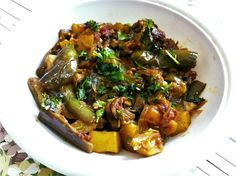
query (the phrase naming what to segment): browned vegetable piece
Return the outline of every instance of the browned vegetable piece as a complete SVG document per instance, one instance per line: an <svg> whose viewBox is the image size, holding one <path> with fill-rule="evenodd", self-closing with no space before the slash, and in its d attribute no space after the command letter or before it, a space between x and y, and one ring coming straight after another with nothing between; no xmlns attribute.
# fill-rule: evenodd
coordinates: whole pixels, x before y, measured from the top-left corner
<svg viewBox="0 0 236 176"><path fill-rule="evenodd" d="M191 122L191 118L189 112L187 111L178 111L175 120L177 123L178 124L176 130L174 134L176 135L187 130Z"/></svg>
<svg viewBox="0 0 236 176"><path fill-rule="evenodd" d="M174 120L170 120L166 126L165 124L165 129L164 127L163 131L166 136L172 136L176 134L176 132L178 125L176 121Z"/></svg>
<svg viewBox="0 0 236 176"><path fill-rule="evenodd" d="M84 121L80 120L76 120L75 122L70 125L78 132L81 132L86 133L90 132L96 128L97 124L95 122L93 123L85 123Z"/></svg>
<svg viewBox="0 0 236 176"><path fill-rule="evenodd" d="M162 117L161 113L159 111L157 106L153 105L145 105L138 121L139 129L139 131L143 131L148 129L151 128L152 128L159 125Z"/></svg>
<svg viewBox="0 0 236 176"><path fill-rule="evenodd" d="M126 102L127 98L123 97L115 97L113 100L107 103L105 109L106 113L106 117L112 129L115 130L119 129L121 126L129 123L134 120L135 116L136 115L128 110L129 109L124 108L123 104Z"/></svg>
<svg viewBox="0 0 236 176"><path fill-rule="evenodd" d="M184 101L183 103L184 107L185 110L190 112L195 109L197 108L197 104L196 103Z"/></svg>
<svg viewBox="0 0 236 176"><path fill-rule="evenodd" d="M39 67L36 72L37 76L40 78L53 67L53 63L56 58L56 55L50 54L50 52L48 52L44 57Z"/></svg>
<svg viewBox="0 0 236 176"><path fill-rule="evenodd" d="M140 113L142 112L140 111L142 111L145 104L145 100L139 95L137 95L135 99L135 103L134 104L133 109Z"/></svg>
<svg viewBox="0 0 236 176"><path fill-rule="evenodd" d="M93 145L93 150L94 152L103 153L109 152L110 153L119 153L121 149L121 141L119 132L113 131L110 132L106 131L92 131L90 134L91 138L91 142Z"/></svg>
<svg viewBox="0 0 236 176"><path fill-rule="evenodd" d="M161 136L158 130L149 129L141 133L136 135L132 140L130 144L133 148L133 150L140 154L144 155L145 156L151 156L159 153L162 152L163 148L163 144Z"/></svg>
<svg viewBox="0 0 236 176"><path fill-rule="evenodd" d="M37 104L39 108L41 108L41 104L42 104L44 98L43 95L44 89L42 84L39 80L38 78L29 78L28 81L28 86L33 96L35 101Z"/></svg>
<svg viewBox="0 0 236 176"><path fill-rule="evenodd" d="M171 92L172 96L179 97L180 97L187 91L187 87L185 83L179 79L177 77L175 81L176 82L171 82L169 85L169 92Z"/></svg>
<svg viewBox="0 0 236 176"><path fill-rule="evenodd" d="M134 151L132 146L130 144L132 140L138 133L138 125L137 125L133 123L129 123L131 124L127 124L123 126L122 127L120 131L121 138L123 147L127 150L130 151Z"/></svg>
<svg viewBox="0 0 236 176"><path fill-rule="evenodd" d="M86 28L86 26L81 24L77 24L73 23L71 27L72 31L72 33L76 34L79 33L83 32Z"/></svg>
<svg viewBox="0 0 236 176"><path fill-rule="evenodd" d="M82 50L88 51L92 49L94 44L94 35L92 34L82 34L78 36L78 43L77 41L78 48L76 48L80 51L84 51Z"/></svg>
<svg viewBox="0 0 236 176"><path fill-rule="evenodd" d="M49 116L48 112L44 111L40 111L39 116L38 114L38 119L46 125L52 129L67 140L68 141L84 151L89 153L93 151L93 144L89 142L86 135L82 133L77 133L65 123L62 123L61 121L54 117L53 118L51 113Z"/></svg>

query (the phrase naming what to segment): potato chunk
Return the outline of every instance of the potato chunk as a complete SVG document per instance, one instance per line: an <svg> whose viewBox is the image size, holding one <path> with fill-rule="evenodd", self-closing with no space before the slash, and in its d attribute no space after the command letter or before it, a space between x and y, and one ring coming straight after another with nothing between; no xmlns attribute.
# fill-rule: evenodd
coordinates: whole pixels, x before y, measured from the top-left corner
<svg viewBox="0 0 236 176"><path fill-rule="evenodd" d="M163 144L161 136L158 130L149 129L141 133L136 135L132 140L130 144L133 148L134 151L145 156L151 156L162 152L163 148Z"/></svg>
<svg viewBox="0 0 236 176"><path fill-rule="evenodd" d="M113 132L103 131L92 131L90 134L91 138L91 142L93 145L94 146L93 149L94 152L103 153L109 152L112 153L119 153L121 149L121 141L119 132L111 131Z"/></svg>
<svg viewBox="0 0 236 176"><path fill-rule="evenodd" d="M178 111L177 114L175 121L176 121L178 125L177 126L177 130L176 128L175 135L176 135L187 130L191 122L191 118L189 112L187 111Z"/></svg>
<svg viewBox="0 0 236 176"><path fill-rule="evenodd" d="M131 123L129 124L127 124L123 126L122 127L120 131L121 138L123 146L126 150L130 151L134 151L132 145L131 147L130 143L134 137L138 134L138 125Z"/></svg>

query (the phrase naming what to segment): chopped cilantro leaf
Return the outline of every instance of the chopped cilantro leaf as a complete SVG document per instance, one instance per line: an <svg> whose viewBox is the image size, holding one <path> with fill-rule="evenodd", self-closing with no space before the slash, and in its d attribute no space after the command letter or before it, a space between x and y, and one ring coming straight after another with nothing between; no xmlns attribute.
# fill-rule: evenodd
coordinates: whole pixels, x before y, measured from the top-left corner
<svg viewBox="0 0 236 176"><path fill-rule="evenodd" d="M156 42L153 37L152 32L154 25L154 24L153 20L149 19L145 19L146 25L145 29L141 38L140 41L142 44L146 45L146 49L149 51L156 52L159 50L158 44Z"/></svg>
<svg viewBox="0 0 236 176"><path fill-rule="evenodd" d="M164 95L167 96L169 95L168 88L169 90L169 86L168 84L163 86L162 87L158 81L157 83L153 83L149 86L144 89L147 91L142 92L141 95L144 99L152 95L158 91Z"/></svg>
<svg viewBox="0 0 236 176"><path fill-rule="evenodd" d="M130 36L129 35L122 33L124 32L119 31L118 30L117 35L118 40L125 40L130 39Z"/></svg>
<svg viewBox="0 0 236 176"><path fill-rule="evenodd" d="M110 80L114 82L121 81L125 80L124 79L124 69L118 66L115 66L111 64L103 63L97 63L96 67L98 71L98 73L105 76Z"/></svg>
<svg viewBox="0 0 236 176"><path fill-rule="evenodd" d="M78 56L80 57L78 58L81 58L85 60L88 60L87 53L86 51L82 50L83 51L80 51Z"/></svg>
<svg viewBox="0 0 236 176"><path fill-rule="evenodd" d="M136 84L132 83L129 85L119 85L113 86L113 90L115 90L118 94L119 95L124 96L129 99L134 99L134 97L136 94L136 93L141 91L141 88Z"/></svg>
<svg viewBox="0 0 236 176"><path fill-rule="evenodd" d="M93 107L96 111L95 115L96 113L96 122L98 123L100 119L100 117L101 119L105 111L106 102L99 100L97 100L97 101L93 103Z"/></svg>
<svg viewBox="0 0 236 176"><path fill-rule="evenodd" d="M166 86L161 87L161 92L166 95L168 94L168 92L170 85L168 84L164 85Z"/></svg>
<svg viewBox="0 0 236 176"><path fill-rule="evenodd" d="M107 47L105 48L101 48L100 50L100 48L96 51L94 51L94 55L97 57L99 62L105 62L109 59L114 59L116 58L115 53L113 50Z"/></svg>
<svg viewBox="0 0 236 176"><path fill-rule="evenodd" d="M86 57L87 56L87 52L83 50L79 52L79 57Z"/></svg>
<svg viewBox="0 0 236 176"><path fill-rule="evenodd" d="M56 112L61 103L61 101L62 99L52 95L49 95L45 93L43 95L43 100L41 106L43 109L53 111L51 112Z"/></svg>
<svg viewBox="0 0 236 176"><path fill-rule="evenodd" d="M96 122L98 123L100 119L101 119L105 111L105 109L103 108L99 109L96 111Z"/></svg>
<svg viewBox="0 0 236 176"><path fill-rule="evenodd" d="M88 21L84 24L92 30L96 32L99 30L99 25L96 21L92 20Z"/></svg>
<svg viewBox="0 0 236 176"><path fill-rule="evenodd" d="M106 87L104 85L100 85L97 87L97 91L99 95L100 93L102 95L106 93L107 91Z"/></svg>
<svg viewBox="0 0 236 176"><path fill-rule="evenodd" d="M86 93L90 90L92 85L92 81L90 77L86 77L86 79L81 83L77 89L76 94L77 98L80 100L85 100L87 98Z"/></svg>
<svg viewBox="0 0 236 176"><path fill-rule="evenodd" d="M97 101L92 104L94 105L92 105L94 109L103 108L105 108L106 102L99 100L97 100Z"/></svg>
<svg viewBox="0 0 236 176"><path fill-rule="evenodd" d="M115 85L117 86L113 86L113 90L117 91L119 93L123 93L127 91L128 89L128 87L123 85Z"/></svg>
<svg viewBox="0 0 236 176"><path fill-rule="evenodd" d="M148 29L152 29L154 24L153 20L151 19L147 19L145 20L147 24L146 25Z"/></svg>
<svg viewBox="0 0 236 176"><path fill-rule="evenodd" d="M161 90L161 88L160 83L155 83L153 84L148 87L147 88L147 92L150 94L152 94L159 90Z"/></svg>
<svg viewBox="0 0 236 176"><path fill-rule="evenodd" d="M87 98L86 94L85 89L81 88L79 88L76 93L78 99L81 100L85 100Z"/></svg>

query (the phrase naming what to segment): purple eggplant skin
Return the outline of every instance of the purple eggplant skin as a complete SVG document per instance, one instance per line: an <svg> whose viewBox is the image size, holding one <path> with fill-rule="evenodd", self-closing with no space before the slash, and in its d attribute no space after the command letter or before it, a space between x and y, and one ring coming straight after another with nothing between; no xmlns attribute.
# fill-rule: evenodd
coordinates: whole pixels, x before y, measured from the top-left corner
<svg viewBox="0 0 236 176"><path fill-rule="evenodd" d="M47 111L45 111L41 110L38 116L38 119L47 126L51 129L52 129L69 142L82 150L88 153L91 153L93 150L93 144L85 140L81 139L79 135L74 132L68 127L63 124L57 119L50 116Z"/></svg>

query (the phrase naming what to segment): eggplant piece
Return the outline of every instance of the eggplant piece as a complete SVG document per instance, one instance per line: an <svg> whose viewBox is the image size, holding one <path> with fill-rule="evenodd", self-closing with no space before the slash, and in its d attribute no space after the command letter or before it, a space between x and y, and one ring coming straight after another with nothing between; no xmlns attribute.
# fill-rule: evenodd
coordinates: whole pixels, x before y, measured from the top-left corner
<svg viewBox="0 0 236 176"><path fill-rule="evenodd" d="M93 151L93 144L83 138L83 134L77 133L70 128L69 129L68 125L64 124L59 120L56 118L52 117L45 111L40 111L39 116L38 114L38 119L47 126L51 129L52 129L68 141L72 144L84 151L90 153Z"/></svg>
<svg viewBox="0 0 236 176"><path fill-rule="evenodd" d="M54 62L54 64L52 68L46 73L42 76L40 80L44 85L47 89L58 89L59 87L68 83L72 80L72 78L76 72L78 63L77 58L78 60L78 54L76 50L73 47L69 46L62 49L61 50L58 54Z"/></svg>
<svg viewBox="0 0 236 176"><path fill-rule="evenodd" d="M161 54L158 57L158 61L160 69L161 68L194 68L196 65L198 55L196 52L190 51L186 49L181 49L179 50L161 50Z"/></svg>
<svg viewBox="0 0 236 176"><path fill-rule="evenodd" d="M193 68L196 66L197 56L198 56L196 52L188 51L187 49L184 49L180 50L159 50L161 51L157 54L154 54L148 51L142 51L140 50L135 52L131 55L131 59L134 61L145 65L154 66L161 68Z"/></svg>
<svg viewBox="0 0 236 176"><path fill-rule="evenodd" d="M28 81L28 86L30 90L37 105L41 110L41 105L43 101L44 97L43 95L44 89L42 84L39 80L38 78L29 78Z"/></svg>
<svg viewBox="0 0 236 176"><path fill-rule="evenodd" d="M40 65L36 71L36 75L40 78L53 67L53 64L56 58L56 55L54 55L50 54L50 51L46 53L41 63L40 64Z"/></svg>
<svg viewBox="0 0 236 176"><path fill-rule="evenodd" d="M64 91L64 95L65 95L63 100L65 104L65 106L69 112L75 116L75 118L79 119L85 122L86 123L94 123L96 121L96 117L94 112L92 108L91 108L84 102L77 99L74 94L71 87L70 86L66 86L63 91Z"/></svg>
<svg viewBox="0 0 236 176"><path fill-rule="evenodd" d="M74 97L67 96L63 99L65 100L65 105L68 110L79 119L87 123L91 123L95 122L95 114L91 108L84 102L79 100Z"/></svg>
<svg viewBox="0 0 236 176"><path fill-rule="evenodd" d="M136 62L140 63L144 65L148 65L159 66L158 62L155 55L148 51L137 50L139 51L135 51L131 56L131 59Z"/></svg>
<svg viewBox="0 0 236 176"><path fill-rule="evenodd" d="M186 94L185 100L189 102L199 103L205 101L205 100L206 99L202 98L199 97L201 93L202 93L206 86L206 85L207 84L200 81L197 80L193 81L190 85Z"/></svg>

